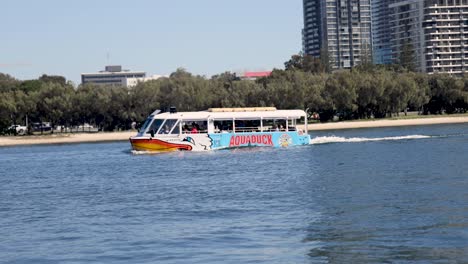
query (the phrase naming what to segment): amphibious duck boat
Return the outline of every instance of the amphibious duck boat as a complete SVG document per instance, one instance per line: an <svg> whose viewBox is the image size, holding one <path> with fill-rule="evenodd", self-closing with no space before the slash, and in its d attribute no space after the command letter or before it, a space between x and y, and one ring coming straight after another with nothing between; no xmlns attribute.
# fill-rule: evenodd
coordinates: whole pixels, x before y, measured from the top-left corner
<svg viewBox="0 0 468 264"><path fill-rule="evenodd" d="M172 107L170 112L156 111L149 116L136 136L130 138L132 148L137 151L174 151L178 150L195 151L203 151L243 147L267 147L284 147L309 144L310 138L307 132L307 122L306 113L302 110L278 110L273 107L257 107L253 108L211 108L206 111L194 112L177 112ZM301 118L305 123L305 130L299 129L295 126Z"/></svg>

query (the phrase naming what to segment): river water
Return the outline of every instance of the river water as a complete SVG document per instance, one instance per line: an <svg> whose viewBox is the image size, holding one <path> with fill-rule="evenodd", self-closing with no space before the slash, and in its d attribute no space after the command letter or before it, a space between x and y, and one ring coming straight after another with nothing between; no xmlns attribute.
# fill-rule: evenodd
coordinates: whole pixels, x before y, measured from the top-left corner
<svg viewBox="0 0 468 264"><path fill-rule="evenodd" d="M332 131L313 133L311 145L284 149L263 148L228 150L203 153L182 152L152 155L137 155L131 152L129 142L0 148L0 262L9 263L429 263L459 263L468 261L468 124Z"/></svg>

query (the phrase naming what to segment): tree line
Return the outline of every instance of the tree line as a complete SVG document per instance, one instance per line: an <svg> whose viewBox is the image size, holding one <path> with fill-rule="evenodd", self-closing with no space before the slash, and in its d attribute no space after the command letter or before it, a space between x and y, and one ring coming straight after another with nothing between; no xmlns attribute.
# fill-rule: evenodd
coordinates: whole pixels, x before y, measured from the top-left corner
<svg viewBox="0 0 468 264"><path fill-rule="evenodd" d="M87 84L76 87L63 77L44 75L34 80L20 81L6 74L0 74L0 132L13 124L25 124L26 118L31 122L49 122L53 125L73 126L89 123L104 131L123 130L131 128L132 123L141 124L153 110L174 106L180 111L197 111L215 107L241 107L274 106L280 109L307 109L309 115L318 114L322 123L337 118L343 120L391 117L405 111L417 111L421 114L442 114L465 113L468 109L468 75L457 77L441 74L430 75L408 71L404 68L392 65L388 66L362 65L349 70L332 71L318 59L295 54L285 65L285 70L274 70L270 76L253 81L241 80L234 74L227 72L208 78L192 74L183 69L178 69L168 77L142 83L132 88Z"/></svg>

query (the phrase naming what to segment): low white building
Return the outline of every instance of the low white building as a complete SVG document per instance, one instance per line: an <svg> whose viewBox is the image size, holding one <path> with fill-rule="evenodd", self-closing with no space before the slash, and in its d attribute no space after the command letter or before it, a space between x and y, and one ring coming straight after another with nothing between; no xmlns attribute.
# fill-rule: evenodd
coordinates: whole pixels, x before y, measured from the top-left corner
<svg viewBox="0 0 468 264"><path fill-rule="evenodd" d="M101 85L109 85L131 87L136 86L139 82L143 82L158 79L165 76L158 75L154 75L149 77L146 76L146 72L142 71L137 71L123 70L121 65L112 65L110 66L105 66L105 70L94 73L82 73L81 76L82 84L91 83Z"/></svg>
<svg viewBox="0 0 468 264"><path fill-rule="evenodd" d="M137 85L138 83L150 81L159 79L160 78L166 77L168 76L158 75L153 75L149 77L135 78L127 78L126 81L126 86L129 87L133 87Z"/></svg>

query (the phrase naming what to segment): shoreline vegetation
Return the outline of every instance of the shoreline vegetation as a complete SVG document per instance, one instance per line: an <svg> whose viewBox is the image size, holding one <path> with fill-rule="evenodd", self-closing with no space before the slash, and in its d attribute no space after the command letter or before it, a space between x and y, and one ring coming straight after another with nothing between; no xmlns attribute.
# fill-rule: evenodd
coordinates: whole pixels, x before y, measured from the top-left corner
<svg viewBox="0 0 468 264"><path fill-rule="evenodd" d="M18 80L11 76L0 73L0 135L12 134L12 125L27 125L30 133L36 132L44 123L55 129L59 127L71 128L89 125L100 131L125 131L139 128L150 113L158 109L167 109L173 106L180 112L205 110L209 108L254 107L275 107L279 109L305 109L310 118L320 122L383 119L413 112L419 115L447 115L468 113L468 74L453 76L446 74L429 74L414 72L411 67L400 65L374 65L368 62L349 69L336 70L332 68L325 58L316 58L305 55L293 55L289 61L285 62L285 69L274 69L270 76L260 78L256 80L244 80L229 71L211 77L195 75L180 67L168 77L140 83L133 87L110 85L100 85L91 83L76 85L61 76L45 75L33 80Z"/></svg>
<svg viewBox="0 0 468 264"><path fill-rule="evenodd" d="M309 133L314 131L331 130L352 129L390 127L424 125L447 124L451 124L468 123L468 114L463 114L452 116L432 116L428 117L422 116L406 116L400 118L373 120L366 120L350 121L323 123L313 123L308 125ZM18 146L25 145L69 144L90 143L125 141L136 134L136 131L125 131L121 132L110 132L88 133L64 134L58 134L34 136L6 136L0 137L0 147Z"/></svg>

